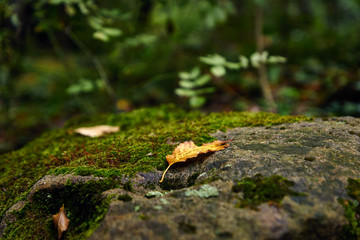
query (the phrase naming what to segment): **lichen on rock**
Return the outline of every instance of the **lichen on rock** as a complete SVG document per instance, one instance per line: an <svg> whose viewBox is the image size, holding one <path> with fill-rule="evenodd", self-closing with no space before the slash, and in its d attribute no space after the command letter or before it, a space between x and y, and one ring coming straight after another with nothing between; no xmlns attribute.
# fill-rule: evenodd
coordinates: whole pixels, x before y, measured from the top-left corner
<svg viewBox="0 0 360 240"><path fill-rule="evenodd" d="M188 197L197 197L204 198L215 197L219 195L217 188L207 184L205 184L201 186L200 189L196 190L197 189L187 189L185 192L185 196Z"/></svg>

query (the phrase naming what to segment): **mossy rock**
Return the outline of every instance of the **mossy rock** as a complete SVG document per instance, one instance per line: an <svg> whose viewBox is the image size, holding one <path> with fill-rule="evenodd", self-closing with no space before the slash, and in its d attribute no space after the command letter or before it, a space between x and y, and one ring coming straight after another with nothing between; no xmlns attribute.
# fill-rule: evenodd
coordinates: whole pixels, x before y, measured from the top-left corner
<svg viewBox="0 0 360 240"><path fill-rule="evenodd" d="M272 202L280 205L282 199L287 195L294 196L301 196L303 195L290 189L294 186L294 182L290 181L282 176L277 175L273 175L269 177L265 177L260 174L258 174L253 177L249 178L249 177L244 178L240 181L233 185L232 190L234 192L243 192L243 198L237 204L238 207L249 207L257 210L257 206L263 203Z"/></svg>
<svg viewBox="0 0 360 240"><path fill-rule="evenodd" d="M69 121L64 128L46 133L21 149L1 156L0 194L1 214L2 221L0 227L3 239L10 239L16 235L17 239L40 238L45 239L57 236L51 225L51 216L63 203L72 224L63 239L81 239L101 237L105 239L112 239L109 235L100 235L108 228L107 222L112 219L111 212L124 219L123 223L117 223L117 230L122 239L129 239L141 231L152 231L151 236L178 238L190 235L199 238L206 237L202 228L213 228L207 220L202 221L200 216L194 216L186 210L184 214L191 217L177 216L176 210L187 204L191 198L194 205L191 210L204 212L204 217L210 217L203 211L210 206L228 206L227 215L240 214L238 220L248 217L256 221L259 216L250 212L255 210L237 208L231 201L239 202L243 196L231 191L231 187L245 177L252 177L259 173L267 177L279 175L295 184L281 197L281 205L271 206L261 203L256 207L260 212L265 211L274 212L276 208L292 208L301 202L313 201L319 204L323 201L328 201L326 194L334 194L333 188L339 192L338 197L348 198L345 188L344 172L350 177L357 177L358 169L350 168L358 156L351 148L338 150L332 149L335 145L350 139L352 144L358 136L349 132L359 132L357 120L349 119L310 122L313 120L303 116L282 116L270 113L248 113L240 112L214 113L186 112L171 105L165 105L160 107L139 109L129 113L100 115L92 118L79 118ZM177 144L184 141L192 140L198 145L215 139L234 139L229 148L223 151L201 157L189 162L176 164L170 169L163 183L159 183L162 172L167 166L165 156L171 153ZM89 138L76 134L74 130L79 127L99 125L102 124L120 126L119 132L96 138ZM185 191L198 192L204 184L210 184L208 188L216 187L219 191L219 196L204 199L194 196L186 196ZM240 232L235 227L240 223L236 221L228 225L230 229L218 229L209 235L210 239L226 236L237 238ZM309 185L313 184L316 178L312 175L316 171L331 184L337 180L341 182L336 188L316 185L309 191ZM75 199L87 199L88 201L77 200L80 209L93 208L88 214L75 210L76 203L72 203L71 196ZM148 191L159 191L164 193L164 197L145 198ZM304 192L307 196L294 196L293 192ZM335 161L331 164L323 164L325 158ZM41 221L47 228L43 231L39 231ZM191 226L191 231L183 231L184 226ZM327 176L342 173L341 178ZM216 214L214 207L209 210L209 214ZM48 197L61 192L61 197ZM130 235L122 232L127 226ZM333 164L343 164L340 170ZM40 222L28 220L36 217ZM281 227L281 234L288 233ZM310 154L312 161L305 160ZM163 221L154 216L163 216ZM339 209L344 209L337 202ZM342 226L343 222L335 226ZM312 208L306 205L307 210Z"/></svg>

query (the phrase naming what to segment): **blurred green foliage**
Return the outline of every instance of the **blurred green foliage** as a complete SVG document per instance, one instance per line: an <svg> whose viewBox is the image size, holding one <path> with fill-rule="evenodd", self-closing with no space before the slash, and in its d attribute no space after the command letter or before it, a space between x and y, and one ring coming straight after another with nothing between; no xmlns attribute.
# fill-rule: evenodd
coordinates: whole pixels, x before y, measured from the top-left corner
<svg viewBox="0 0 360 240"><path fill-rule="evenodd" d="M206 101L206 97L202 96L205 94L210 94L215 91L214 87L205 87L211 79L210 75L206 74L200 76L200 68L195 67L189 72L180 72L179 75L180 80L179 82L180 88L175 89L175 93L180 96L189 98L189 102L191 107L196 108L200 107L204 105Z"/></svg>
<svg viewBox="0 0 360 240"><path fill-rule="evenodd" d="M74 115L91 114L107 111L126 111L134 108L171 102L187 107L187 99L174 94L181 81L180 89L193 90L192 105L208 111L227 110L266 110L255 70L237 71L240 53L247 57L256 52L254 30L255 6L264 8L264 23L265 49L272 54L286 57L288 63L268 66L268 74L278 111L283 114L336 115L349 115L360 116L360 56L360 42L357 34L360 30L360 2L356 0L307 0L303 1L287 0L261 1L213 0L135 0L131 1L61 0L25 0L19 1L1 0L0 8L0 151L6 151L20 146L44 130L61 126L65 120ZM193 79L179 78L177 73L199 65L199 56L205 56L201 68L205 70ZM208 63L215 53L219 54L216 64ZM198 90L212 88L205 94ZM208 75L215 76L208 81Z"/></svg>
<svg viewBox="0 0 360 240"><path fill-rule="evenodd" d="M199 58L200 61L210 66L209 70L212 75L206 74L200 76L200 67L195 67L189 72L180 72L179 75L180 80L179 83L180 88L176 88L175 92L178 96L185 97L189 98L190 107L194 108L198 108L203 106L206 102L206 98L203 94L210 94L216 91L215 90L214 87L204 87L211 79L211 75L215 78L221 78L226 76L227 70L225 69L233 70L246 69L250 66L249 63L249 59L242 55L239 55L239 62L230 62L226 60L226 58L218 54L212 54ZM250 58L251 65L257 69L261 64L275 64L282 63L286 62L286 58L279 56L269 56L267 51L260 53L256 52L251 55Z"/></svg>

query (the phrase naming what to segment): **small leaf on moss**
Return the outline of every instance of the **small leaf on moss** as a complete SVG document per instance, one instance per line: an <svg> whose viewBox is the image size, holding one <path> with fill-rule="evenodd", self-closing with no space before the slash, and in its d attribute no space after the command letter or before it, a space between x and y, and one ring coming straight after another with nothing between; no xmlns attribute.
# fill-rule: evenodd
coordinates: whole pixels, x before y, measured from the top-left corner
<svg viewBox="0 0 360 240"><path fill-rule="evenodd" d="M167 168L164 172L160 181L160 183L162 182L167 171L170 167L172 165L175 163L181 162L185 162L187 159L196 157L200 154L205 153L218 151L223 149L229 146L227 143L233 140L223 141L216 140L216 141L209 143L204 144L200 147L196 145L193 141L189 141L179 144L175 149L171 155L166 155L166 159L169 164Z"/></svg>
<svg viewBox="0 0 360 240"><path fill-rule="evenodd" d="M66 216L64 205L58 210L60 211L56 214L52 216L55 227L58 232L58 238L59 240L62 236L62 233L67 230L67 229L69 225L69 221L70 221Z"/></svg>
<svg viewBox="0 0 360 240"><path fill-rule="evenodd" d="M106 134L116 132L120 131L119 130L119 126L100 125L96 126L90 127L85 127L77 128L75 131L75 132L85 136L92 137L99 137Z"/></svg>

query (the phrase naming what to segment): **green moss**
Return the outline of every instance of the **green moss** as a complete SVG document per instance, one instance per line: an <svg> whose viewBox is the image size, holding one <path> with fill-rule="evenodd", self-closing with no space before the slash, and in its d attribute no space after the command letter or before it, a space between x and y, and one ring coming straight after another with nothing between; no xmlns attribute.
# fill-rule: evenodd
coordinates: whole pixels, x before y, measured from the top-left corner
<svg viewBox="0 0 360 240"><path fill-rule="evenodd" d="M123 194L118 196L118 200L124 201L125 202L132 201L132 197L127 194Z"/></svg>
<svg viewBox="0 0 360 240"><path fill-rule="evenodd" d="M123 185L123 189L129 192L132 192L133 191L133 187L132 186L131 181L128 181Z"/></svg>
<svg viewBox="0 0 360 240"><path fill-rule="evenodd" d="M119 169L113 169L115 168L109 169L98 169L94 167L80 166L78 167L59 167L52 169L47 172L47 174L55 175L64 174L72 174L84 176L88 176L92 175L96 177L111 177L109 178L115 177L119 177L119 179L122 175L122 171Z"/></svg>
<svg viewBox="0 0 360 240"><path fill-rule="evenodd" d="M280 204L282 199L287 195L300 196L301 194L294 191L290 189L294 184L294 183L281 176L277 175L273 175L269 177L263 177L260 173L251 178L244 178L239 182L232 186L232 192L243 192L243 198L238 202L237 207L248 207L253 209L257 209L257 206L263 203L272 202Z"/></svg>
<svg viewBox="0 0 360 240"><path fill-rule="evenodd" d="M145 185L145 188L152 190L155 190L156 189L156 185L154 184L149 184Z"/></svg>
<svg viewBox="0 0 360 240"><path fill-rule="evenodd" d="M193 174L188 178L187 183L187 187L193 186L194 185L196 180L200 174L200 173L197 172Z"/></svg>
<svg viewBox="0 0 360 240"><path fill-rule="evenodd" d="M218 169L214 167L215 168L210 169L210 170L207 174L208 177L207 177L199 182L198 184L200 185L207 184L211 183L220 179L221 179L217 173Z"/></svg>
<svg viewBox="0 0 360 240"><path fill-rule="evenodd" d="M349 178L348 181L347 192L349 196L353 198L353 200L349 200L341 199L338 200L341 205L343 206L344 210L344 215L347 220L348 220L348 224L343 227L343 231L342 234L341 239L346 239L353 240L360 239L360 208L359 204L360 200L360 179L353 179Z"/></svg>
<svg viewBox="0 0 360 240"><path fill-rule="evenodd" d="M67 216L70 220L69 228L65 233L67 239L86 239L98 225L105 214L107 210L110 199L103 199L100 194L106 190L115 187L115 183L108 181L88 181L90 182L76 184L68 183L62 188L42 189L35 193L31 202L28 202L20 211L15 213L17 221L9 225L6 229L2 239L55 239L57 235L52 220L52 216L58 212L60 207L64 204L65 209ZM44 222L46 227L44 228Z"/></svg>
<svg viewBox="0 0 360 240"><path fill-rule="evenodd" d="M350 196L357 200L360 200L360 179L353 179L349 178L348 181L347 191L349 196Z"/></svg>
<svg viewBox="0 0 360 240"><path fill-rule="evenodd" d="M216 175L213 175L209 177L200 181L199 184L199 185L208 184L216 181L222 178Z"/></svg>
<svg viewBox="0 0 360 240"><path fill-rule="evenodd" d="M139 219L144 220L149 220L150 218L150 217L144 214L140 214L138 217Z"/></svg>
<svg viewBox="0 0 360 240"><path fill-rule="evenodd" d="M186 186L187 185L183 183L181 178L165 178L161 184L160 182L160 188L163 190L168 191L178 189L185 188Z"/></svg>
<svg viewBox="0 0 360 240"><path fill-rule="evenodd" d="M167 165L165 157L173 151L174 147L173 143L183 142L192 139L197 145L214 140L208 133L218 130L224 131L228 128L250 126L273 125L283 123L287 123L311 119L303 116L281 116L270 113L251 113L237 112L204 114L199 112L186 112L172 105L166 105L158 107L140 109L129 113L100 115L92 117L84 117L71 120L61 129L48 132L19 150L1 156L0 167L0 219L6 210L19 200L24 198L28 190L38 179L47 174L73 173L81 175L93 175L118 179L123 176L132 176L138 172L147 172L155 169L163 171ZM104 124L120 126L119 132L98 138L88 138L74 133L75 129L79 127L99 125ZM177 183L169 183L168 186L171 190Z"/></svg>
<svg viewBox="0 0 360 240"><path fill-rule="evenodd" d="M182 221L178 224L178 228L181 233L191 234L195 234L197 229L196 226L184 221Z"/></svg>

